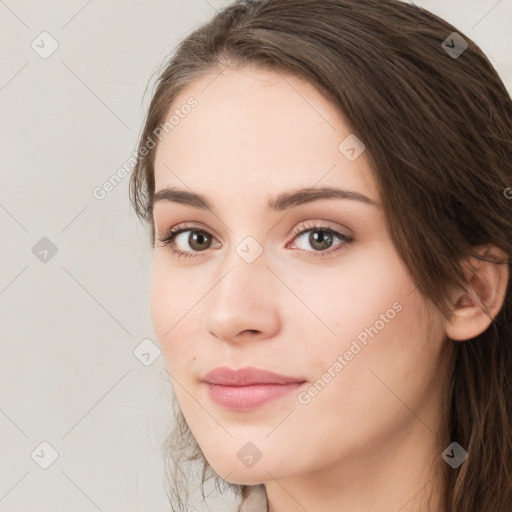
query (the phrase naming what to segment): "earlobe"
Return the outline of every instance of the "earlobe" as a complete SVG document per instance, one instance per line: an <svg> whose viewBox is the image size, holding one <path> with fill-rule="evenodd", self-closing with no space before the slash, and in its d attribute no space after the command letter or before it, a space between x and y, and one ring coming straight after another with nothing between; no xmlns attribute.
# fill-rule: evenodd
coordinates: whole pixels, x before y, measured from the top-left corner
<svg viewBox="0 0 512 512"><path fill-rule="evenodd" d="M464 264L467 283L466 290L458 290L453 297L454 308L446 325L446 334L448 338L459 341L471 339L484 332L490 325L501 309L506 295L509 278L508 256L500 249L492 244L476 248L472 255Z"/></svg>

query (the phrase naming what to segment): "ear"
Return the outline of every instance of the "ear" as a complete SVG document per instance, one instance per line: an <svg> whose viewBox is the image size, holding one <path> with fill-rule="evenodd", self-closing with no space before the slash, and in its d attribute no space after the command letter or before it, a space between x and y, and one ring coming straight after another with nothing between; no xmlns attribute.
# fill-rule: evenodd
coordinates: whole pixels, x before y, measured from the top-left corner
<svg viewBox="0 0 512 512"><path fill-rule="evenodd" d="M503 304L506 294L509 277L508 255L494 245L486 245L477 247L473 252L476 256L469 257L463 264L467 283L466 291L459 289L452 294L452 301L454 309L445 328L446 335L453 340L466 340L476 337L487 329L498 314ZM485 258L488 262L478 258Z"/></svg>

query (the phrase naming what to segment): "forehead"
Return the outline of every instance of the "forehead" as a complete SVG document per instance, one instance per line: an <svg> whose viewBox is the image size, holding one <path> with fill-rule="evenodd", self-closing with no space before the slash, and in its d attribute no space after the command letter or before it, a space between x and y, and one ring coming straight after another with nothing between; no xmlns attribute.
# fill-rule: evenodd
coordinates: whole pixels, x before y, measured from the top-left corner
<svg viewBox="0 0 512 512"><path fill-rule="evenodd" d="M292 75L254 67L235 68L228 68L221 73L216 72L191 83L178 95L168 111L166 120L173 116L173 128L164 134L157 147L155 162L155 189L183 184L195 190L220 190L218 185L227 190L256 191L262 188L287 189L291 186L340 185L363 192L375 198L378 194L363 152L356 160L350 161L338 147L352 132L340 112L310 83ZM192 96L197 101L193 109L183 107Z"/></svg>

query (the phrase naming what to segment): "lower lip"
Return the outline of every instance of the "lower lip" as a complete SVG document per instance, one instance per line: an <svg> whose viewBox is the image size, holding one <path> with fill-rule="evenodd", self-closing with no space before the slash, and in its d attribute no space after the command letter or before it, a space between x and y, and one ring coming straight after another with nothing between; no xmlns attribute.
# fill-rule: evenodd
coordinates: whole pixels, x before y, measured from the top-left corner
<svg viewBox="0 0 512 512"><path fill-rule="evenodd" d="M303 383L296 382L287 384L261 384L246 386L231 386L219 385L207 383L209 395L213 402L227 409L236 411L249 410L263 405L268 402L272 401L287 395L300 387Z"/></svg>

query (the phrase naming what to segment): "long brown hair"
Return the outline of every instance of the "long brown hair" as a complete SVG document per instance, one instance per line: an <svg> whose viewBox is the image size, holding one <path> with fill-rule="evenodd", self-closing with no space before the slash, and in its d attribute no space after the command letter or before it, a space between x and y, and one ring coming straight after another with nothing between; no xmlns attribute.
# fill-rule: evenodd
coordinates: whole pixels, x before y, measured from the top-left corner
<svg viewBox="0 0 512 512"><path fill-rule="evenodd" d="M303 78L317 87L343 115L354 134L366 144L365 153L377 183L392 241L423 296L448 316L450 312L447 290L454 286L468 287L460 262L472 254L473 247L493 243L508 255L512 254L512 101L500 77L480 48L452 25L420 7L396 0L242 0L232 3L183 40L160 73L139 144L139 157L130 180L130 199L139 217L151 224L152 245L155 235L152 214L154 187L154 150L142 151L162 123L177 95L197 78L218 73L228 66L257 65ZM509 283L504 304L488 329L474 339L453 343L454 361L441 429L442 438L459 443L468 453L468 458L455 470L446 464L442 479L447 507L450 512L510 512L512 508L512 299ZM179 410L175 430L169 437L166 451L174 463L169 484L180 504L180 464L195 459L203 461L203 482L206 474L215 476L194 440ZM231 490L244 492L245 486L228 485ZM459 54L448 51L458 44ZM509 260L495 263L511 265Z"/></svg>

